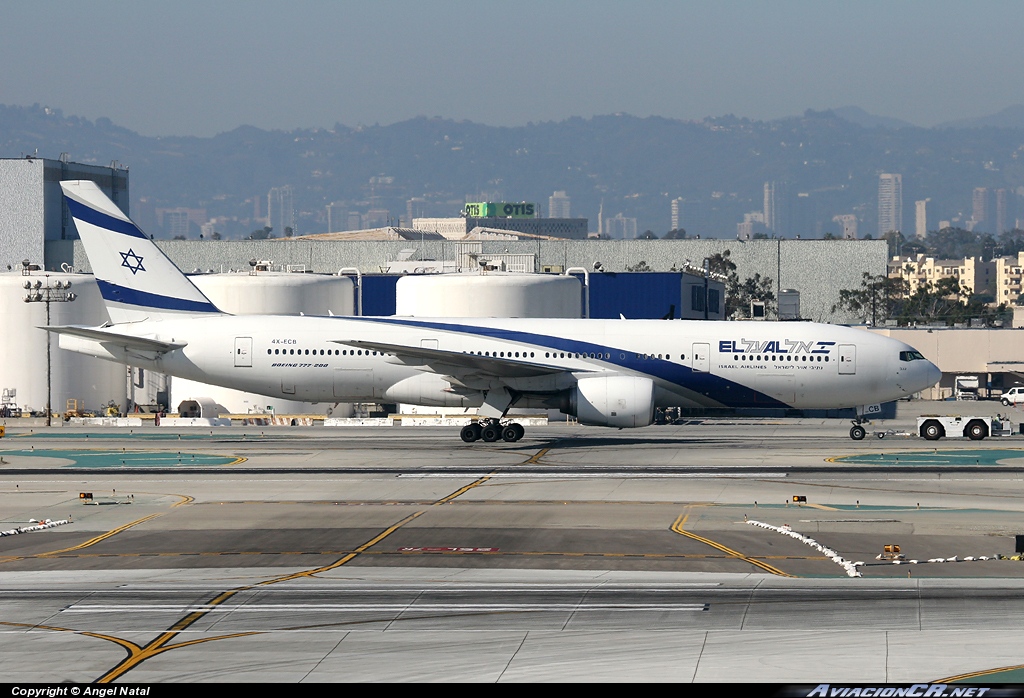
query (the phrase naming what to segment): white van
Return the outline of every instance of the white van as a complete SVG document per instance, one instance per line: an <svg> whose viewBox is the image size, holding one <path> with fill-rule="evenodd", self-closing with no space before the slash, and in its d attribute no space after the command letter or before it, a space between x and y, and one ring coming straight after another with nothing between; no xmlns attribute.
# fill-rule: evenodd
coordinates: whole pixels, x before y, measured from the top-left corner
<svg viewBox="0 0 1024 698"><path fill-rule="evenodd" d="M1004 406L1018 405L1019 404L1024 403L1024 386L1016 386L1001 395L1001 401Z"/></svg>

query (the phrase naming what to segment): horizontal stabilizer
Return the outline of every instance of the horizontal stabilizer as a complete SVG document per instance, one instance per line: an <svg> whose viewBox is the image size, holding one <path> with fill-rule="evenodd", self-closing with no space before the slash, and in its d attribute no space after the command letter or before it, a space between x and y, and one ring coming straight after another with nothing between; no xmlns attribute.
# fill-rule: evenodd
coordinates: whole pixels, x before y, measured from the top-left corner
<svg viewBox="0 0 1024 698"><path fill-rule="evenodd" d="M69 335L111 344L131 350L165 353L187 346L187 342L180 341L168 342L112 332L101 328L96 328L72 326L48 326L39 328L57 334Z"/></svg>

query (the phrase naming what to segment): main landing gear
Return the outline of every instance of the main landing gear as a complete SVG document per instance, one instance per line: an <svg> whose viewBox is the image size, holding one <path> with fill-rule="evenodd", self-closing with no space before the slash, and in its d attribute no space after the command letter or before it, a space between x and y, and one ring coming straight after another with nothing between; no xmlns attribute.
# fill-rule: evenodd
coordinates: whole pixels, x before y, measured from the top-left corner
<svg viewBox="0 0 1024 698"><path fill-rule="evenodd" d="M491 443L500 440L507 442L515 442L521 439L525 433L525 429L520 424L512 422L502 425L498 419L487 419L469 424L462 429L460 435L464 442L471 443L480 440Z"/></svg>

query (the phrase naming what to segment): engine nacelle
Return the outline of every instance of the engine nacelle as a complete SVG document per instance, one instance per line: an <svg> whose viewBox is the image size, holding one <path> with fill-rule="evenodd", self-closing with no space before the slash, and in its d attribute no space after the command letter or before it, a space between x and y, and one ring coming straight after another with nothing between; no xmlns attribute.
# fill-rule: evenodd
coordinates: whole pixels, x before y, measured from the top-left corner
<svg viewBox="0 0 1024 698"><path fill-rule="evenodd" d="M467 396L452 392L450 384L438 375L430 373L424 373L402 380L388 387L385 391L383 397L385 402L404 403L423 406L442 407L470 407L479 406L482 402L482 395Z"/></svg>
<svg viewBox="0 0 1024 698"><path fill-rule="evenodd" d="M580 379L575 387L569 391L562 412L575 416L581 424L625 428L642 427L652 424L654 419L654 385L652 379L632 376L609 376Z"/></svg>

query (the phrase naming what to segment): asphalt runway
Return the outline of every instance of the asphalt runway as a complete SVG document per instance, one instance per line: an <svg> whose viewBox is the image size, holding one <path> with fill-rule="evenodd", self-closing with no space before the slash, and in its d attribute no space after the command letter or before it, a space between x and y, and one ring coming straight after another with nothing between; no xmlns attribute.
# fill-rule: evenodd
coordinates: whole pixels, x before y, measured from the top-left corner
<svg viewBox="0 0 1024 698"><path fill-rule="evenodd" d="M617 432L569 425L530 428L521 443L462 444L455 429L439 427L253 428L158 430L10 429L0 444L0 531L51 519L57 526L0 538L0 670L8 681L729 681L811 683L846 681L921 682L954 679L993 683L1023 681L1024 652L1019 643L1024 562L1010 559L1023 528L1024 437L934 443L895 435L853 443L842 420L729 420ZM885 545L899 545L904 560L877 560ZM884 426L906 431L907 418Z"/></svg>

